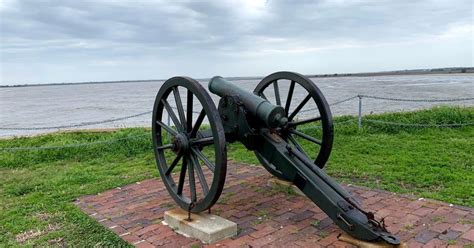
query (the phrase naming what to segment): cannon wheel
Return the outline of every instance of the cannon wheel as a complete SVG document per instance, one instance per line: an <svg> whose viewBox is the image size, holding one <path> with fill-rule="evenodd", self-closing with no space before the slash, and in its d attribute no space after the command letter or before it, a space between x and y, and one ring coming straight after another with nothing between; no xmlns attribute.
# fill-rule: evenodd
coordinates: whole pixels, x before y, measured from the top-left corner
<svg viewBox="0 0 474 248"><path fill-rule="evenodd" d="M333 124L332 117L328 103L319 89L310 79L303 75L292 72L276 72L264 78L255 88L254 93L266 99L265 92L272 91L275 99L272 103L281 106L285 108L286 116L289 120L289 126L280 130L280 134L288 143L293 145L297 149L304 154L307 154L299 143L295 138L302 138L309 141L312 145L311 150L317 150L314 162L318 167L323 168L328 160L332 148L333 140ZM277 169L278 167L270 163L262 156L257 152L254 153L265 168L272 174L280 179L287 180L286 176L282 172ZM317 125L322 129L322 136L319 140L298 130L299 126L308 124ZM308 103L311 98L318 108L310 112L310 117L299 120L293 120L298 113L304 108L304 105ZM306 92L305 96L301 102L293 102L293 97L296 84L300 85ZM286 98L281 94L279 84L283 79L289 83L288 94L286 94ZM293 103L296 107L290 110Z"/></svg>
<svg viewBox="0 0 474 248"><path fill-rule="evenodd" d="M193 79L185 77L173 77L165 82L158 92L154 105L152 121L152 135L153 145L157 166L163 182L172 197L179 206L185 210L195 213L209 209L218 199L222 191L225 182L227 163L225 133L215 105L209 95L200 83ZM202 110L193 111L194 100L199 101L202 106ZM170 125L165 124L165 119L169 117L172 121ZM193 115L198 117L193 120ZM167 115L163 115L166 110ZM206 118L208 123L204 123ZM184 107L183 102L187 103Z"/></svg>

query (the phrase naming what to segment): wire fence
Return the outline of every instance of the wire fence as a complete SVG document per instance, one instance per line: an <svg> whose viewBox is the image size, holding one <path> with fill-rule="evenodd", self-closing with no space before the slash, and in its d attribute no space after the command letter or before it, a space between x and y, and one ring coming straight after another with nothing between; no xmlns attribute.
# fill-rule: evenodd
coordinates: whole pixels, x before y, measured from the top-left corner
<svg viewBox="0 0 474 248"><path fill-rule="evenodd" d="M328 105L332 106L336 106L336 105L344 103L352 100L358 98L358 96L354 96L350 97L337 101ZM316 107L312 108L306 109L300 111L300 113L303 113L313 111L319 109Z"/></svg>
<svg viewBox="0 0 474 248"><path fill-rule="evenodd" d="M447 102L470 101L474 100L474 97L470 98L433 99L412 99L400 98L384 97L368 95L356 95L329 104L330 106L334 106L357 99L359 104L357 120L351 119L344 121L334 122L334 125L344 125L353 123L357 121L358 127L362 129L362 122L367 123L371 123L379 125L387 125L407 127L428 128L449 128L456 127L473 126L474 122L460 123L452 123L448 124L442 123L407 123L379 120L367 118L362 116L362 99L364 98L380 100L414 102ZM95 145L99 145L110 144L125 140L135 139L141 137L149 136L149 134L145 134L141 135L134 135L125 137L99 141L63 145L49 146L27 147L14 147L0 148L0 152L10 152L23 151L44 150L81 147ZM64 129L72 128L95 125L113 122L134 118L149 114L153 111L148 111L121 117L89 122L84 122L75 124L41 127L0 127L0 130L41 130ZM301 113L317 110L317 108L309 108L311 109L300 110ZM199 112L192 112L199 115ZM168 125L169 123L169 116L168 118Z"/></svg>
<svg viewBox="0 0 474 248"><path fill-rule="evenodd" d="M147 111L139 113L116 118L107 119L98 121L89 122L85 122L74 124L53 126L41 127L0 127L0 130L44 130L61 129L65 129L86 126L96 125L119 121L133 118L146 115L151 113L153 111ZM367 95L358 95L350 97L328 104L331 106L335 106L358 98L360 103L364 97L365 98L373 99L394 101L417 102L447 102L466 101L470 101L474 100L474 98L464 98L442 99L414 99L383 97ZM301 113L310 112L318 109L317 107L313 108L305 109L300 111ZM404 123L389 122L385 122L385 124L401 125ZM360 120L362 113L362 109L359 109L358 117ZM201 112L193 111L194 114L198 114ZM425 124L420 124L421 127ZM176 109L175 106L171 108Z"/></svg>
<svg viewBox="0 0 474 248"><path fill-rule="evenodd" d="M461 98L439 99L414 99L402 98L384 97L368 95L364 95L358 94L360 95L355 96L358 100L358 128L361 129L362 125L363 99L364 98L379 100L393 101L402 102L416 102L435 103L467 101L471 101L474 100L474 97L468 98ZM422 127L450 127L469 126L474 123L468 123L446 124L436 124L414 123L405 123L386 121L365 119L364 122L380 124L401 126Z"/></svg>
<svg viewBox="0 0 474 248"><path fill-rule="evenodd" d="M99 121L89 122L84 122L76 124L64 125L55 126L43 127L17 127L19 128L13 127L15 128L7 127L0 127L0 130L43 130L60 129L64 129L78 127L86 126L95 125L113 122L124 120L141 116L148 114L149 114L153 111L147 111L142 113L134 114L117 118L108 119Z"/></svg>
<svg viewBox="0 0 474 248"><path fill-rule="evenodd" d="M364 123L365 122L388 125L402 126L409 127L424 127L428 128L433 127L440 128L453 127L457 127L470 126L474 125L474 122L463 123L443 124L429 124L411 123L407 123L395 122L378 120L370 119L364 119Z"/></svg>
<svg viewBox="0 0 474 248"><path fill-rule="evenodd" d="M397 101L412 102L448 102L467 101L474 100L474 98L461 98L441 99L415 99L397 98L385 97L366 95L357 95L357 97L362 98L369 98L383 100Z"/></svg>
<svg viewBox="0 0 474 248"><path fill-rule="evenodd" d="M143 134L141 135L133 135L125 137L106 140L89 142L79 143L69 144L54 146L48 146L26 147L16 147L0 148L0 151L14 152L19 151L23 151L44 150L60 149L67 148L75 148L96 145L100 145L116 143L116 142L144 137L150 137L150 134Z"/></svg>

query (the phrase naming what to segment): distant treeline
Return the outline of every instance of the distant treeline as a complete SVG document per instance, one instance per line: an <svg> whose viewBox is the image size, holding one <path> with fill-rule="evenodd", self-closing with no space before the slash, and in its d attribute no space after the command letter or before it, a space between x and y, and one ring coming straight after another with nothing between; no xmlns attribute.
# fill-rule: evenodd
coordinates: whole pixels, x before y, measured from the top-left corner
<svg viewBox="0 0 474 248"><path fill-rule="evenodd" d="M359 77L372 76L404 75L412 75L435 74L440 74L463 73L474 73L474 67L452 67L448 68L419 69L405 70L397 70L393 71L373 72L351 73L318 74L310 74L305 76L312 77L351 77L355 76ZM122 80L118 81L82 82L60 83L32 84L4 85L0 85L0 88L13 87L20 87L43 86L80 85L83 84L95 84L118 83L126 83L149 82L162 82L167 79L149 79L147 80ZM262 76L249 76L247 77L226 77L226 79L231 80L259 80L263 78ZM202 78L197 81L206 81L210 80L210 78Z"/></svg>
<svg viewBox="0 0 474 248"><path fill-rule="evenodd" d="M436 74L440 74L463 73L474 73L474 67L453 67L449 68L445 68L423 69L401 70L392 71L374 72L352 73L344 73L326 74L322 74L306 75L309 77L337 77L360 76L362 77L367 76L376 76L399 75L413 75Z"/></svg>

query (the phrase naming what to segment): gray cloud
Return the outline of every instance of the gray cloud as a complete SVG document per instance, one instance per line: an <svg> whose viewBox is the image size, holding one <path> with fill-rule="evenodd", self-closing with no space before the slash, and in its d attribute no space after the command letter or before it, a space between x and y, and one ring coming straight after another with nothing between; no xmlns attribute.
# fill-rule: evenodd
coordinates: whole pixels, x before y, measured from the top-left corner
<svg viewBox="0 0 474 248"><path fill-rule="evenodd" d="M473 9L471 1L251 1L143 1L19 1L5 0L0 3L1 37L1 84L33 82L56 82L69 81L162 78L175 74L189 74L196 77L209 76L218 73L226 75L262 75L273 70L288 68L308 73L324 73L342 71L371 71L385 69L402 69L406 67L419 67L472 65L472 47ZM419 63L401 61L398 53L416 54ZM459 54L443 61L443 55L449 53ZM437 54L439 59L436 63L430 62L432 54ZM350 61L367 61L365 67ZM24 70L30 71L26 76Z"/></svg>

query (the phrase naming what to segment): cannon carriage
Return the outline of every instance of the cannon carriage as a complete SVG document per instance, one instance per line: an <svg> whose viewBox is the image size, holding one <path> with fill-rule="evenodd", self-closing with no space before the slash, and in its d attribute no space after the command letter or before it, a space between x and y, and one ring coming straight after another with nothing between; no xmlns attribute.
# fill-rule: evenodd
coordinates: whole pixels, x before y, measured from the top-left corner
<svg viewBox="0 0 474 248"><path fill-rule="evenodd" d="M362 209L360 203L356 200L323 170L331 152L334 134L331 111L322 93L312 81L301 74L290 72L276 72L264 78L256 87L253 92L246 91L221 77L213 77L208 84L209 91L220 97L217 108L208 93L200 83L188 77L174 77L166 81L157 94L154 105L152 121L152 136L157 166L161 177L171 196L180 207L190 213L197 213L208 210L216 203L224 187L227 165L227 143L240 142L248 149L253 151L260 162L273 176L293 183L343 230L351 236L361 240L372 242L382 241L391 245L400 245L399 239L388 232L383 222L376 220L373 213ZM165 116L169 116L171 123L165 123ZM192 109L200 105L200 109ZM304 110L310 110L301 115ZM305 128L312 131L305 132Z"/></svg>

